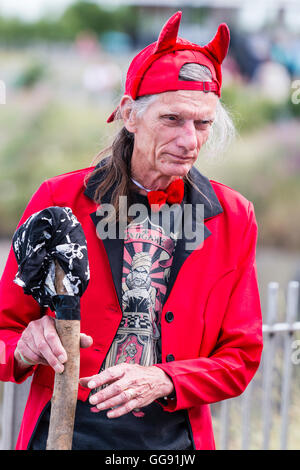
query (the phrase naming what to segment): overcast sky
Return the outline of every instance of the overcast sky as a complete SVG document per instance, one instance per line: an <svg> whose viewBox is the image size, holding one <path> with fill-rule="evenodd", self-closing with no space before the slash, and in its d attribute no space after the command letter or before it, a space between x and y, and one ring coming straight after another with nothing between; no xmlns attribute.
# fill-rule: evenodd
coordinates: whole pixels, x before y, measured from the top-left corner
<svg viewBox="0 0 300 470"><path fill-rule="evenodd" d="M225 4L229 1L238 4L244 5L240 12L240 23L251 28L252 24L254 28L259 27L272 12L269 7L271 2L274 6L277 2L282 4L297 5L296 9L292 8L287 13L286 20L294 30L299 31L300 25L300 0L217 0L213 0L214 4ZM0 0L0 15L18 17L23 20L32 21L36 20L45 15L50 16L59 16L65 9L69 5L75 2L75 0ZM111 7L126 2L123 0L107 0L107 7ZM104 0L92 0L96 3L105 4ZM161 3L162 0L154 0Z"/></svg>
<svg viewBox="0 0 300 470"><path fill-rule="evenodd" d="M29 21L37 19L41 16L46 13L53 14L58 14L64 10L69 4L73 3L73 0L7 0L0 0L0 14L7 16L17 16Z"/></svg>
<svg viewBox="0 0 300 470"><path fill-rule="evenodd" d="M59 16L69 4L75 3L76 0L0 0L0 15L8 17L18 17L24 20L33 21L38 19L45 14ZM120 3L127 3L123 0L90 0L96 3L104 5L103 4L107 3L107 8L116 6Z"/></svg>
<svg viewBox="0 0 300 470"><path fill-rule="evenodd" d="M69 5L76 2L76 0L0 0L0 15L8 17L18 17L23 20L34 21L45 15L49 15L59 16L65 9ZM130 4L131 0L89 0L100 5L105 6L108 8L113 8L122 4ZM150 0L156 2L159 6L162 0ZM186 0L176 0L179 5ZM170 2L172 5L172 0L165 0L166 3Z"/></svg>

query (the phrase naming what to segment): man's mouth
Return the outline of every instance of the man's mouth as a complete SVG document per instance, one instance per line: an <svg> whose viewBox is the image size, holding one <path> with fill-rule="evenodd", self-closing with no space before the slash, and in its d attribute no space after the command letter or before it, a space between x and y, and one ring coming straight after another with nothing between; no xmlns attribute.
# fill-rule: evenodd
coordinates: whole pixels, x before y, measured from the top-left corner
<svg viewBox="0 0 300 470"><path fill-rule="evenodd" d="M170 156L178 160L183 161L188 161L193 159L193 156L188 155L188 156L177 155L175 154L169 153Z"/></svg>

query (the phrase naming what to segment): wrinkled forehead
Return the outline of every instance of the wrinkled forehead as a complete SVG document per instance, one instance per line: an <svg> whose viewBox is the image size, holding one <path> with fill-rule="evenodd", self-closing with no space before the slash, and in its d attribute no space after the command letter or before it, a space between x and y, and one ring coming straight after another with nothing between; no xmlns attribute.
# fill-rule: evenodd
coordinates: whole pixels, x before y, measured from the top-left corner
<svg viewBox="0 0 300 470"><path fill-rule="evenodd" d="M182 116L188 118L197 118L202 119L204 116L213 119L216 111L216 106L219 99L217 95L211 92L207 93L196 90L179 90L175 91L169 91L157 94L154 99L148 106L149 114L154 114L156 115L168 113Z"/></svg>

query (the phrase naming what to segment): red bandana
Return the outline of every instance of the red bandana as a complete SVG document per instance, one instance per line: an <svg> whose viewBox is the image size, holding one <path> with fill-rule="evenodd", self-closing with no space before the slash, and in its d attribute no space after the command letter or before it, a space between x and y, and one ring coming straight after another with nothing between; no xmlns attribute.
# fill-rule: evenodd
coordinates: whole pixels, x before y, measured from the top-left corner
<svg viewBox="0 0 300 470"><path fill-rule="evenodd" d="M149 191L147 195L150 206L152 211L157 212L160 208L163 205L167 202L170 204L180 204L183 198L184 194L184 183L182 179L178 179L174 181L164 190Z"/></svg>

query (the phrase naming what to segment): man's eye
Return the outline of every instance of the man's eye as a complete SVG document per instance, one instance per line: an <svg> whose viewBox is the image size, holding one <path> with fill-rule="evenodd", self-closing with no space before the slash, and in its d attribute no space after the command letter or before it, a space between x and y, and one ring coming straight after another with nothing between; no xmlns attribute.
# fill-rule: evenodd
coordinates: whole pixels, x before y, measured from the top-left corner
<svg viewBox="0 0 300 470"><path fill-rule="evenodd" d="M178 120L178 117L174 115L167 115L163 116L163 118L169 121L174 122Z"/></svg>
<svg viewBox="0 0 300 470"><path fill-rule="evenodd" d="M200 120L202 121L197 121L195 124L196 127L201 129L205 129L212 125L212 121L210 120Z"/></svg>

